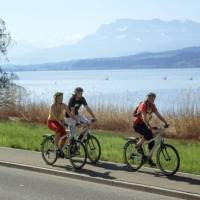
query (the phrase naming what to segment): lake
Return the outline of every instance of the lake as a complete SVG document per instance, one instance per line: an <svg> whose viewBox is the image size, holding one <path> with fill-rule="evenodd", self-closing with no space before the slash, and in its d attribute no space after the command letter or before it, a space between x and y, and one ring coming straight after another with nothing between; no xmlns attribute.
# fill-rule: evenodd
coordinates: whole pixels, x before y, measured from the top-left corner
<svg viewBox="0 0 200 200"><path fill-rule="evenodd" d="M53 94L58 91L61 91L65 93L65 102L67 102L75 87L79 86L83 87L85 92L84 94L87 98L88 102L93 105L103 104L124 107L132 107L144 99L147 92L152 91L157 93L156 103L161 110L171 110L189 91L192 95L200 93L200 68L189 68L185 69L151 69L119 70L96 70L74 71L34 71L16 72L20 79L15 82L29 91L31 100L39 101L41 100L51 102Z"/></svg>

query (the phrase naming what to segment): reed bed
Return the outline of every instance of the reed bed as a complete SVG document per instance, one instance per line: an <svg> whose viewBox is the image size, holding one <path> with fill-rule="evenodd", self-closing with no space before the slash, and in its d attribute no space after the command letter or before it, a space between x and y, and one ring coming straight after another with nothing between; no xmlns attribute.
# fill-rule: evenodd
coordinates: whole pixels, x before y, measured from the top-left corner
<svg viewBox="0 0 200 200"><path fill-rule="evenodd" d="M187 95L183 98L181 98L180 102L177 102L177 104L172 111L163 114L171 124L170 129L166 132L166 136L172 138L184 139L193 140L200 140L200 102L196 99L195 101L191 100L194 98L192 95L188 96ZM92 107L96 115L98 122L94 124L94 128L99 130L103 130L112 131L117 133L122 132L127 135L131 135L133 133L132 126L132 116L133 108L128 108L110 105L99 104L93 107ZM34 122L44 124L46 124L48 114L50 105L46 102L34 102L27 100L22 102L15 104L14 103L0 108L0 119L5 120L11 119L24 121L29 122ZM154 119L153 123L157 125L158 121Z"/></svg>

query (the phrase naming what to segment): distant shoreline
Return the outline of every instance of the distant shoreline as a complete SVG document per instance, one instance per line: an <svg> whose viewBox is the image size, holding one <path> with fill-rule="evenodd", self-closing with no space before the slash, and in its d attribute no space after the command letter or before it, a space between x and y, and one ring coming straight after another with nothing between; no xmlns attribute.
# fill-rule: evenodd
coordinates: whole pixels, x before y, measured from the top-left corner
<svg viewBox="0 0 200 200"><path fill-rule="evenodd" d="M143 53L132 55L116 57L92 58L80 59L65 61L60 61L44 62L40 64L18 64L14 65L12 64L8 65L4 65L4 69L11 71L54 71L85 70L108 70L141 69L169 69L173 68L177 69L184 68L200 68L199 58L200 52L200 47L189 47L183 49L167 51L163 52Z"/></svg>
<svg viewBox="0 0 200 200"><path fill-rule="evenodd" d="M111 71L118 70L116 71L121 70L146 70L150 69L154 70L159 69L197 69L199 68L200 70L200 66L198 67L138 67L130 68L132 67L128 68L87 68L81 69L83 68L69 69L61 69L63 68L59 69L60 68L56 69L30 69L32 68L28 69L17 69L7 68L3 67L3 70L10 72L30 72L47 71L96 71L94 70L98 71L109 70Z"/></svg>

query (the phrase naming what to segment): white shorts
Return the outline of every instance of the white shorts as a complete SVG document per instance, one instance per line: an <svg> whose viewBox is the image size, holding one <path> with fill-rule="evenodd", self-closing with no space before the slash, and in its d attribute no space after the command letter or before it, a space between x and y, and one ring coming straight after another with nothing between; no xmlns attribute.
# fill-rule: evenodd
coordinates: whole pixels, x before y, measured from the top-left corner
<svg viewBox="0 0 200 200"><path fill-rule="evenodd" d="M77 120L82 124L88 124L89 122L89 120L85 117L80 115L76 115L75 118L77 119L75 120L76 119L70 118L66 118L64 119L66 124L68 125L70 132L70 138L75 137L76 137L75 129L76 127L76 121Z"/></svg>

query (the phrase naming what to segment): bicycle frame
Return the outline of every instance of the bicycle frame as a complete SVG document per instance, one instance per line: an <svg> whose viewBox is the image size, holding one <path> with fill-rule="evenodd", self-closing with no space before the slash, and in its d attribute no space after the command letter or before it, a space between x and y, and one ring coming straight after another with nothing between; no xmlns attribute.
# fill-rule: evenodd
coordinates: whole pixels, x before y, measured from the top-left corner
<svg viewBox="0 0 200 200"><path fill-rule="evenodd" d="M66 139L66 141L61 150L63 151L68 145L67 142L67 138L69 134L69 130L67 128L66 133L66 134L62 136L59 140L58 145L60 147L63 140Z"/></svg>
<svg viewBox="0 0 200 200"><path fill-rule="evenodd" d="M83 130L80 134L83 134L83 138L82 136L81 141L82 143L85 139L90 133L90 128L91 122L90 122L87 124L86 125Z"/></svg>
<svg viewBox="0 0 200 200"><path fill-rule="evenodd" d="M157 148L158 146L164 142L164 139L161 135L163 131L163 130L162 128L158 128L158 130L156 132L157 135L153 138L151 140L145 141L142 145L144 151L144 146L154 141L155 142L154 146L149 152L146 156L148 157L146 158L151 158L153 154L153 153Z"/></svg>
<svg viewBox="0 0 200 200"><path fill-rule="evenodd" d="M83 134L83 136L80 141L83 142L85 139L90 133L90 125L92 124L92 120L89 120L87 124L83 124L86 126L82 129L84 130L79 134ZM69 134L70 134L70 130L68 129L66 129L66 133L68 134L66 134L60 138L58 145L59 146L61 146L61 142L65 139L66 139ZM65 143L62 148L63 151L68 145L66 142ZM73 138L76 137L76 133L75 135L74 133Z"/></svg>

